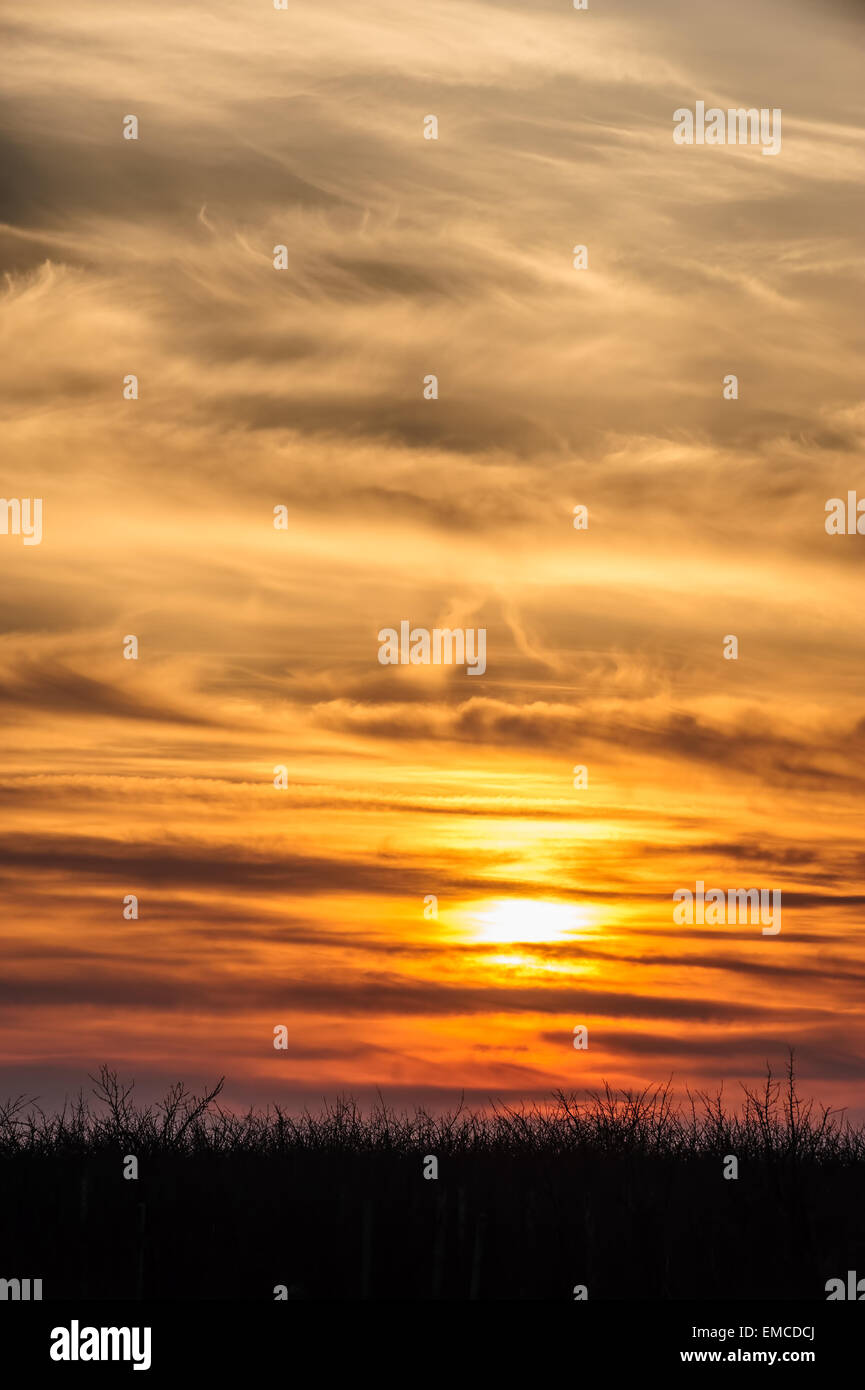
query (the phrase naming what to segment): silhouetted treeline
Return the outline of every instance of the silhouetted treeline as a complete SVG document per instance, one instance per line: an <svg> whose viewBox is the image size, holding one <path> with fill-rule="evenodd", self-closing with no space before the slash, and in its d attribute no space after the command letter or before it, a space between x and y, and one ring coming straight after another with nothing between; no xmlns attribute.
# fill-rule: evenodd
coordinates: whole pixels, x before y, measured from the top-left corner
<svg viewBox="0 0 865 1390"><path fill-rule="evenodd" d="M865 1129L798 1097L791 1066L784 1084L769 1075L761 1091L746 1090L740 1107L727 1110L721 1095L699 1094L676 1106L668 1085L622 1094L608 1088L584 1102L560 1093L546 1106L398 1115L382 1103L364 1115L350 1098L294 1118L278 1107L239 1116L218 1104L222 1083L198 1098L177 1085L160 1105L136 1106L115 1073L103 1067L93 1105L83 1097L52 1116L20 1099L0 1106L0 1278L42 1278L45 1297L273 1299L279 1285L293 1298L573 1298L575 1285L586 1285L589 1298L825 1298L824 1283L853 1269L865 1277Z"/></svg>

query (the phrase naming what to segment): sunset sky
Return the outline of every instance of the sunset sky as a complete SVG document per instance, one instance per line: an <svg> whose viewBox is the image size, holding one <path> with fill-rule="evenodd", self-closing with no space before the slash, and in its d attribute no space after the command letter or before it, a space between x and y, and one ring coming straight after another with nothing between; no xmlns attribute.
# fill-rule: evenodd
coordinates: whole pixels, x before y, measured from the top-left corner
<svg viewBox="0 0 865 1390"><path fill-rule="evenodd" d="M2 26L2 495L44 499L42 544L2 534L0 1096L25 1091L54 1104L108 1061L151 1097L177 1077L194 1086L225 1073L227 1101L308 1105L344 1091L406 1105L546 1098L553 1090L662 1081L735 1090L795 1046L805 1092L865 1116L865 814L865 537L826 535L825 501L865 489L865 168L864 9L852 3L613 3L357 0L214 0L206 5L6 1ZM487 671L379 665L377 633L400 623L487 629ZM696 104L782 109L783 148L676 146L672 113ZM671 894L695 885L783 890L783 927L675 925ZM124 895L140 896L140 920L123 920ZM122 399L128 373L139 376L140 399ZM126 634L140 640L139 660L122 659ZM588 246L588 270L573 269L574 244ZM573 1049L576 1024L589 1027L589 1050ZM126 115L138 115L139 140L122 138ZM722 658L726 635L739 637L739 660ZM573 529L574 505L588 507L589 529ZM439 377L439 400L423 399L426 375ZM422 138L426 115L437 115L439 140ZM728 373L739 377L738 401L721 394Z"/></svg>

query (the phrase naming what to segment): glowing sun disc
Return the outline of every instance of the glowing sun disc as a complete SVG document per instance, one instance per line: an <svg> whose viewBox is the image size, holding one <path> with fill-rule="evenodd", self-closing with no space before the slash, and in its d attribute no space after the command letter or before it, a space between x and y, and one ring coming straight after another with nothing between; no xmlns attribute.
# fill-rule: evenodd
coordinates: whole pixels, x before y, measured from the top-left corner
<svg viewBox="0 0 865 1390"><path fill-rule="evenodd" d="M492 943L533 943L562 941L587 928L586 912L575 904L533 899L501 899L491 901L485 910L472 914L473 933L475 940Z"/></svg>

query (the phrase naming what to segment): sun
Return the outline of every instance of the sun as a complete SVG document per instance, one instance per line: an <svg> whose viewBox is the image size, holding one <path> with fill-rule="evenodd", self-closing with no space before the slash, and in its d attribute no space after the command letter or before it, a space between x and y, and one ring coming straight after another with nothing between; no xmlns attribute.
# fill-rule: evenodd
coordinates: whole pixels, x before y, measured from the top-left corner
<svg viewBox="0 0 865 1390"><path fill-rule="evenodd" d="M482 911L471 913L475 941L490 943L534 943L564 941L576 934L584 932L590 924L585 908L576 904L536 899L495 899L488 902Z"/></svg>

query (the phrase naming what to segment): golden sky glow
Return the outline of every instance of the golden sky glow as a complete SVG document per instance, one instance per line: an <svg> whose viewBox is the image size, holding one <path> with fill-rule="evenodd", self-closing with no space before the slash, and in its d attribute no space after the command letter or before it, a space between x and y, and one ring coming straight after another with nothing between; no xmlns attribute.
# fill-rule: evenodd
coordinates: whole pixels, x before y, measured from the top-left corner
<svg viewBox="0 0 865 1390"><path fill-rule="evenodd" d="M795 1045L806 1089L856 1110L865 1073L862 796L865 777L865 537L826 535L825 500L865 487L862 343L865 142L861 11L842 3L623 4L367 3L175 5L6 3L0 393L4 496L44 498L43 543L1 535L0 707L4 720L0 1089L60 1096L106 1060L147 1086L228 1074L227 1099L311 1102L340 1090L431 1103L666 1079L698 1086L757 1074ZM682 148L672 143L673 111L696 101L783 109L783 150ZM400 623L487 628L487 671L379 665L376 633ZM748 925L682 928L672 922L672 893L701 879L717 888L781 888L784 927L775 939ZM125 114L140 116L139 141L120 138ZM140 400L122 400L125 374L139 375ZM139 636L140 660L122 660L124 635ZM140 920L120 916L128 893L140 895ZM589 246L589 270L572 269L574 244ZM426 113L438 115L440 140L421 138ZM572 1048L573 1025L589 1027L589 1051ZM425 374L439 375L440 399L423 400ZM728 372L739 375L739 400L721 399ZM739 661L721 658L729 633L739 636ZM276 1024L289 1026L289 1049L272 1049ZM273 269L274 245L288 246L289 270ZM589 507L589 530L571 525L577 503Z"/></svg>

